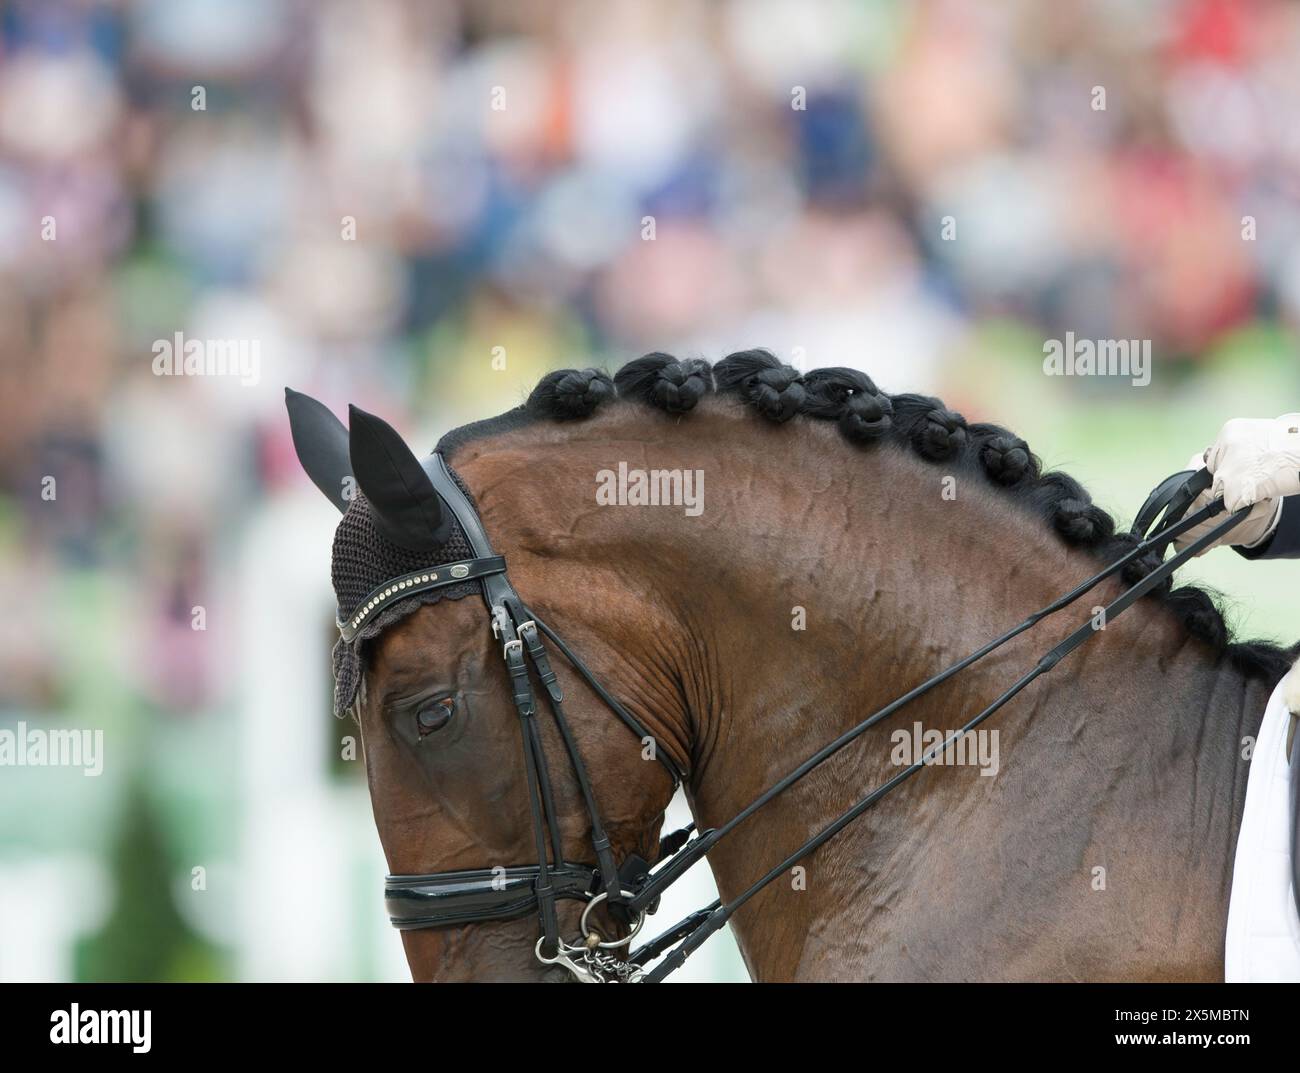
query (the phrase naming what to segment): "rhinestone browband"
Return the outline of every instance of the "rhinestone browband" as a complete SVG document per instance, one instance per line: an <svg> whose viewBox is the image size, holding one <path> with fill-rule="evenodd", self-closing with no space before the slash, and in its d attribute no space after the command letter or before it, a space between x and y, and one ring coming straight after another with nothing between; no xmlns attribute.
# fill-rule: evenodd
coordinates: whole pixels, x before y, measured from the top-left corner
<svg viewBox="0 0 1300 1073"><path fill-rule="evenodd" d="M491 556L441 565L407 574L390 580L371 592L348 618L335 620L344 642L353 640L365 623L386 606L416 593L493 574L505 573L505 559L500 556Z"/></svg>

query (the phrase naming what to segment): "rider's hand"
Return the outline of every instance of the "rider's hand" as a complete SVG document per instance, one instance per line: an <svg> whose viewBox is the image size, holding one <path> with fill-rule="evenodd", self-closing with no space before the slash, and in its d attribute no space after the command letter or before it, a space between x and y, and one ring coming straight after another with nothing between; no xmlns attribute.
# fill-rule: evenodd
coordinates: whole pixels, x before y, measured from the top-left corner
<svg viewBox="0 0 1300 1073"><path fill-rule="evenodd" d="M1282 497L1300 493L1300 413L1290 413L1276 419L1233 419L1225 424L1213 446L1190 462L1188 468L1197 469L1206 466L1215 477L1211 488L1197 497L1189 509L1190 514L1222 496L1228 513L1253 505L1251 513L1222 540L1238 546L1251 547L1266 541L1276 528L1282 509ZM1180 550L1221 523L1227 515L1219 515L1175 539L1175 546Z"/></svg>

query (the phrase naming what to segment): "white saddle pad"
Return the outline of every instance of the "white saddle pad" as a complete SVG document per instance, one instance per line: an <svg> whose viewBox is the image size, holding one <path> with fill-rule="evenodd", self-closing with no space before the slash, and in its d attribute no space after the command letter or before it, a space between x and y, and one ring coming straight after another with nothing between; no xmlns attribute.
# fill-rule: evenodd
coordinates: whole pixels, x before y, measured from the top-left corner
<svg viewBox="0 0 1300 1073"><path fill-rule="evenodd" d="M1290 716L1283 698L1288 681L1285 677L1271 696L1250 765L1243 817L1236 848L1226 936L1225 975L1226 982L1300 982L1300 918L1291 886L1289 798L1292 774L1285 751ZM1288 678L1300 676L1300 668L1293 668Z"/></svg>

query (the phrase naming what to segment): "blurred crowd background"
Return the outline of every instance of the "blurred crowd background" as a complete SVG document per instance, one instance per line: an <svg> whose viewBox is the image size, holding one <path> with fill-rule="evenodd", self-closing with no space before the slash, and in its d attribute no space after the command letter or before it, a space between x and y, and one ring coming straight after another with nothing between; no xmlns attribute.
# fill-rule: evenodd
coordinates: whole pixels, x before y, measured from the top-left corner
<svg viewBox="0 0 1300 1073"><path fill-rule="evenodd" d="M1149 487L1210 441L1224 419L1300 410L1300 124L1300 8L1292 3L1206 0L1007 2L422 2L418 0L13 0L0 6L0 552L0 724L104 728L106 774L0 768L0 979L403 979L405 967L379 901L382 864L359 763L337 759L347 727L329 717L331 509L307 483L293 456L281 400L284 385L381 413L425 448L445 429L516 405L547 368L621 362L651 349L714 358L763 345L799 366L856 365L887 390L934 392L971 418L1005 423L1128 520ZM1042 341L1064 335L1152 340L1153 383L1044 377ZM1196 570L1231 594L1245 633L1295 639L1281 594L1295 574L1218 552ZM153 345L175 336L257 341L260 379L154 376ZM689 964L697 976L741 977L735 954L719 942ZM304 905L284 893L295 875L314 892Z"/></svg>

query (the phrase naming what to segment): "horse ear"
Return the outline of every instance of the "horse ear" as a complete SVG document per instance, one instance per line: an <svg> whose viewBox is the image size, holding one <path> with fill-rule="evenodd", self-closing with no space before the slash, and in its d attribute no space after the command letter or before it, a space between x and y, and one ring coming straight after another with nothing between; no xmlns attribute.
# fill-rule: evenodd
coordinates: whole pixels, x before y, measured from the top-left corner
<svg viewBox="0 0 1300 1073"><path fill-rule="evenodd" d="M354 406L349 406L351 466L359 487L368 500L376 525L387 538L407 550L424 551L444 545L451 536L452 515L442 502L423 467L395 430L381 419Z"/></svg>
<svg viewBox="0 0 1300 1073"><path fill-rule="evenodd" d="M285 399L293 441L299 461L312 481L341 512L347 512L348 502L344 495L344 482L351 472L349 458L347 429L331 411L316 399L285 387Z"/></svg>

